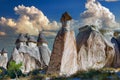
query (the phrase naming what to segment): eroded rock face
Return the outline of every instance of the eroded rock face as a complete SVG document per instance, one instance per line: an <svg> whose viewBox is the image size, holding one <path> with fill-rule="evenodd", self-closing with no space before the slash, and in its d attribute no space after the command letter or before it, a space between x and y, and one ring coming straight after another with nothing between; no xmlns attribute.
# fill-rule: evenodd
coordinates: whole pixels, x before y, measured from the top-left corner
<svg viewBox="0 0 120 80"><path fill-rule="evenodd" d="M62 75L65 74L70 75L76 72L77 70L77 66L78 68L77 63L77 54L76 45L75 36L73 31L69 31L65 33L65 40L63 53L62 58L60 70L60 74Z"/></svg>
<svg viewBox="0 0 120 80"><path fill-rule="evenodd" d="M68 76L72 74L76 73L77 69L77 54L76 45L74 32L71 30L70 29L70 20L72 19L70 15L66 12L62 15L62 16L60 20L62 24L62 27L58 33L55 39L53 49L51 56L50 62L47 73L49 74L53 74L64 75Z"/></svg>
<svg viewBox="0 0 120 80"><path fill-rule="evenodd" d="M12 56L11 60L13 60L17 63L23 62L22 63L22 68L21 69L23 73L27 73L35 69L37 69L41 68L41 61L39 55L39 53L38 54L35 52L38 52L33 50L35 49L29 49L31 50L24 48L26 51L22 50L21 52L18 48L18 50L15 48L12 54ZM39 52L39 50L37 51ZM28 52L30 53L27 53ZM34 55L34 53L35 53L35 54ZM32 54L32 55L31 56L31 54ZM38 57L39 57L39 58L38 59Z"/></svg>
<svg viewBox="0 0 120 80"><path fill-rule="evenodd" d="M39 48L37 47L37 43L33 37L29 37L28 40L24 35L20 35L18 39L17 40L16 45L17 43L16 47L13 52L11 57L10 61L14 60L17 64L18 63L22 62L22 68L21 69L23 73L28 73L33 70L36 69L40 69L42 65L41 57L39 52Z"/></svg>
<svg viewBox="0 0 120 80"><path fill-rule="evenodd" d="M2 67L6 69L8 61L8 57L7 52L3 49L0 53L0 67Z"/></svg>
<svg viewBox="0 0 120 80"><path fill-rule="evenodd" d="M50 56L51 58L51 53L50 49L49 49L47 44L43 43L43 44L39 46L39 50L41 55L42 66L44 67L45 66L49 66Z"/></svg>
<svg viewBox="0 0 120 80"><path fill-rule="evenodd" d="M8 58L3 56L0 56L0 67L2 67L6 69L7 63L8 62Z"/></svg>
<svg viewBox="0 0 120 80"><path fill-rule="evenodd" d="M48 73L53 74L68 75L70 75L76 72L77 70L77 55L76 46L74 32L72 31L67 31L66 28L62 28L58 33L55 40L52 53L49 66L48 69Z"/></svg>
<svg viewBox="0 0 120 80"><path fill-rule="evenodd" d="M78 33L76 41L77 43L78 61L78 67L80 71L86 71L90 69L99 69L105 67L112 67L112 65L114 57L115 52L114 47L111 43L106 40L98 31L94 30L93 31L93 26L86 26L84 27L79 29L79 35Z"/></svg>
<svg viewBox="0 0 120 80"><path fill-rule="evenodd" d="M51 52L48 46L47 39L46 41L45 37L42 32L40 32L38 38L37 43L38 41L38 46L41 57L42 65L43 69L44 67L48 67L49 65L50 58L51 56Z"/></svg>

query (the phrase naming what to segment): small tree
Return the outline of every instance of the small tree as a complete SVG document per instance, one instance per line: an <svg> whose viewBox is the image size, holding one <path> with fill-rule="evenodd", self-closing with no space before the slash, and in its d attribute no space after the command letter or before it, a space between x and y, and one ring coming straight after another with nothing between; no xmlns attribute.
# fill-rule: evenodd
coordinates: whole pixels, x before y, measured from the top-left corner
<svg viewBox="0 0 120 80"><path fill-rule="evenodd" d="M11 75L15 75L16 79L18 79L18 75L20 71L21 65L22 67L22 62L18 64L17 65L15 61L11 61L8 66L8 74Z"/></svg>

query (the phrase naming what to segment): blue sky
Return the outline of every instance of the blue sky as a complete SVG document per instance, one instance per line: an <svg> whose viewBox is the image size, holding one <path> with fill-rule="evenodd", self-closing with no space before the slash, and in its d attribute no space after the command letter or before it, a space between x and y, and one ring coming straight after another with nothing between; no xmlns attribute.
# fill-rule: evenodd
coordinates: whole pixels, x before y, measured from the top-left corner
<svg viewBox="0 0 120 80"><path fill-rule="evenodd" d="M86 0L51 0L53 1L49 0L0 0L0 17L2 16L10 18L12 17L13 18L17 18L19 17L15 14L14 9L15 6L21 5L23 4L25 6L34 6L40 10L51 20L55 20L59 21L59 19L61 15L64 11L68 11L74 19L79 19L80 15L80 13L82 13L85 9L85 4ZM110 11L114 13L114 14L119 17L116 17L117 19L118 20L120 16L119 13L120 15L120 2L116 1L118 2L113 2L99 1L101 4L110 9Z"/></svg>
<svg viewBox="0 0 120 80"><path fill-rule="evenodd" d="M13 26L9 27L5 25L0 25L0 31L6 31L4 32L8 34L4 36L0 36L0 44L4 44L1 46L0 45L0 49L5 48L7 48L9 52L10 51L12 50L13 46L15 46L14 44L16 37L17 35L18 37L18 34L13 36L9 35L10 34L15 32L16 27L18 27L22 27L17 23L21 23L22 22L17 20L21 19L22 21L23 17L20 13L19 11L17 15L15 11L14 12L14 8L17 7L17 10L18 8L19 10L18 5L24 5L24 8L33 6L38 9L41 10L42 13L46 16L47 16L47 19L51 22L50 24L49 26L55 24L51 21L56 21L58 23L62 13L66 11L68 11L74 20L78 20L78 21L82 19L80 16L80 14L81 14L85 11L86 11L85 5L87 1L88 0L0 0L0 18L3 17L7 20L10 18L11 19L18 25L13 29L12 30ZM118 1L113 2L112 0L112 2L108 2L104 0L97 0L100 4L110 10L111 11L107 13L113 13L113 18L115 15L116 19L115 19L119 24L120 22L120 2ZM50 44L51 45L52 45L54 39L52 39L52 40L48 38L48 40ZM112 18L108 18L109 16L104 19L103 20L111 19ZM30 16L32 15L28 16L27 14L27 17L32 17ZM101 17L103 18L104 16L100 16L101 19ZM24 14L26 17L26 13ZM105 14L106 16L109 14ZM20 33L19 28L18 29L18 30ZM27 22L31 23L30 21ZM91 19L90 17L89 21ZM112 22L111 20L110 24ZM33 24L32 28L34 26ZM96 19L95 17L94 19ZM105 22L107 22L106 20ZM79 23L81 23L80 21ZM53 46L49 46L51 47ZM39 11L38 12L39 14ZM89 11L88 12L89 14ZM36 19L35 20L36 22ZM28 26L29 28L29 25Z"/></svg>
<svg viewBox="0 0 120 80"><path fill-rule="evenodd" d="M34 6L40 10L51 20L59 20L60 17L63 12L66 11L70 12L70 14L76 19L80 19L78 18L81 12L84 11L85 7L84 8L85 2L85 0L51 0L53 1L49 0L0 0L0 11L1 9L0 16L2 16L16 18L17 18L17 14L16 16L14 11L15 10L13 10L15 6L21 5L23 4L25 6Z"/></svg>

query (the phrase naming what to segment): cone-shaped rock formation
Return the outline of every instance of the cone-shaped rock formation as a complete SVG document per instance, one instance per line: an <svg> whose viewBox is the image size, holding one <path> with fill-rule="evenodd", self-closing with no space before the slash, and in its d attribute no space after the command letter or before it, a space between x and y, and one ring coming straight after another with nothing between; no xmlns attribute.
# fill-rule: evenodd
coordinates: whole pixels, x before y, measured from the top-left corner
<svg viewBox="0 0 120 80"><path fill-rule="evenodd" d="M78 66L80 71L86 71L90 69L99 69L105 67L112 67L112 65L114 57L115 52L114 47L112 44L113 43L108 42L101 34L100 32L95 30L94 27L96 27L92 25L88 26L89 25L85 26L79 29L79 35L78 33L76 41L77 43L78 61Z"/></svg>
<svg viewBox="0 0 120 80"><path fill-rule="evenodd" d="M69 24L71 19L72 19L66 11L62 16L61 19L62 24L62 28L59 31L55 39L53 49L51 56L50 62L47 73L50 74L66 75L68 76L76 72L77 70L77 56L76 45L74 32L71 29L70 31L70 26Z"/></svg>
<svg viewBox="0 0 120 80"><path fill-rule="evenodd" d="M42 32L40 32L38 38L37 42L38 40L38 46L41 57L42 64L43 68L45 65L45 67L49 65L49 64L51 53L50 49L48 47L47 41L44 36Z"/></svg>

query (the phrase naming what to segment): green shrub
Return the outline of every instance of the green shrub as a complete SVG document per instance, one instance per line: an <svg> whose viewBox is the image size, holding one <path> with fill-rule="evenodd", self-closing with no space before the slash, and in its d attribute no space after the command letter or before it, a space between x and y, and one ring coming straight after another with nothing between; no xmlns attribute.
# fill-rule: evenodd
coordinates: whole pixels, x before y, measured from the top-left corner
<svg viewBox="0 0 120 80"><path fill-rule="evenodd" d="M2 67L0 67L0 79L5 78L3 77L7 74L7 70Z"/></svg>
<svg viewBox="0 0 120 80"><path fill-rule="evenodd" d="M20 75L21 77L22 73L20 69L22 65L22 62L18 64L17 65L15 61L11 61L8 66L8 75L12 78L16 78L17 79Z"/></svg>

